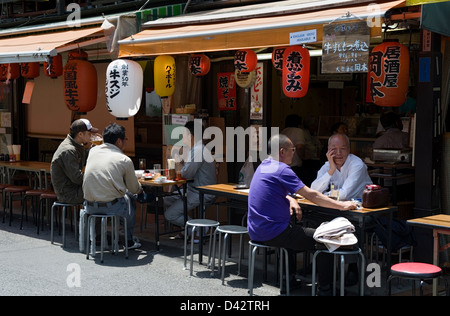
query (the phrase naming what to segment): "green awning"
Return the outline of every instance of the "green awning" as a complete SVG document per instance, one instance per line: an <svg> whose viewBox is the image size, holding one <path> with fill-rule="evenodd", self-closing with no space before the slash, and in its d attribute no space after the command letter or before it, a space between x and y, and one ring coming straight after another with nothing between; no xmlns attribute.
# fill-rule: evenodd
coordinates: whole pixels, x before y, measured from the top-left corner
<svg viewBox="0 0 450 316"><path fill-rule="evenodd" d="M450 1L438 3L428 4L422 5L422 18L421 25L424 29L447 36L450 36L450 25L449 21L450 13Z"/></svg>

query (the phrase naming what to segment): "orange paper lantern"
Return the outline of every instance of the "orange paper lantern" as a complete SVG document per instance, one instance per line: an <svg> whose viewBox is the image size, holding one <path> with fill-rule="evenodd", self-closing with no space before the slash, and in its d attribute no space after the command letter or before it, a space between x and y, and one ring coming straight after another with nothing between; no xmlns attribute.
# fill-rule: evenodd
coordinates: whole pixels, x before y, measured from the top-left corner
<svg viewBox="0 0 450 316"><path fill-rule="evenodd" d="M205 75L209 72L210 68L210 60L206 55L202 54L194 54L190 56L189 61L189 69L192 74L198 77L204 76Z"/></svg>
<svg viewBox="0 0 450 316"><path fill-rule="evenodd" d="M407 98L409 74L409 52L407 47L397 42L389 41L381 44L375 47L370 55L370 69L368 77L368 85L369 91L367 91L370 101L379 106L386 107L399 107L405 102Z"/></svg>
<svg viewBox="0 0 450 316"><path fill-rule="evenodd" d="M286 48L283 54L282 81L282 88L285 95L290 98L300 98L305 96L309 87L310 65L310 55L308 50L301 46L291 46Z"/></svg>
<svg viewBox="0 0 450 316"><path fill-rule="evenodd" d="M275 48L272 53L272 63L275 69L282 71L283 57L284 52L286 49L286 47L278 47L280 48Z"/></svg>
<svg viewBox="0 0 450 316"><path fill-rule="evenodd" d="M21 63L20 66L21 72L21 76L28 79L32 79L38 77L40 74L40 63L38 62L29 62L27 63Z"/></svg>
<svg viewBox="0 0 450 316"><path fill-rule="evenodd" d="M12 80L17 79L20 77L20 65L17 63L12 63L8 64L0 64L0 81Z"/></svg>
<svg viewBox="0 0 450 316"><path fill-rule="evenodd" d="M58 55L51 57L50 58L49 62L44 62L43 64L44 70L44 74L52 78L57 78L57 77L62 75L63 71L62 62L62 56L58 54Z"/></svg>
<svg viewBox="0 0 450 316"><path fill-rule="evenodd" d="M256 68L257 64L257 56L256 54L253 50L247 49L243 50L238 50L235 55L234 59L234 63L235 69L243 73L248 73L252 71Z"/></svg>
<svg viewBox="0 0 450 316"><path fill-rule="evenodd" d="M66 105L69 109L78 113L85 113L95 109L97 98L97 73L95 67L89 62L84 60L72 59L67 62L63 70L63 80L64 98Z"/></svg>

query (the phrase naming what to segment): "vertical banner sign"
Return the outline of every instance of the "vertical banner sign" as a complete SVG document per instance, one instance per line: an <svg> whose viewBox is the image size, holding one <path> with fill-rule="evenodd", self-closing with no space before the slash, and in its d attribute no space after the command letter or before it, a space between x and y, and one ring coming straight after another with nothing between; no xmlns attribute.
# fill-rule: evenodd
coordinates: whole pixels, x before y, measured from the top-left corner
<svg viewBox="0 0 450 316"><path fill-rule="evenodd" d="M363 21L336 24L334 23L327 24L323 26L322 70L322 73L361 73L368 72L369 47L370 41L370 29L365 20Z"/></svg>
<svg viewBox="0 0 450 316"><path fill-rule="evenodd" d="M256 72L256 79L254 84L251 90L251 99L250 116L250 120L263 120L263 76L264 72L263 65L265 64L258 62L255 70Z"/></svg>
<svg viewBox="0 0 450 316"><path fill-rule="evenodd" d="M232 110L236 110L236 85L234 77L234 72L230 72L228 73L218 73L217 78L217 87L218 103L219 111Z"/></svg>

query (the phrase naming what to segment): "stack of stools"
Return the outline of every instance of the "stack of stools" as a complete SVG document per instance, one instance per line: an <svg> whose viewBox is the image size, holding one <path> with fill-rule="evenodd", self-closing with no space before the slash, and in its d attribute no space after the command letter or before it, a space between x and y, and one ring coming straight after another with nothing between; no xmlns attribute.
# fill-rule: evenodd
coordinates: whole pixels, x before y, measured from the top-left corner
<svg viewBox="0 0 450 316"><path fill-rule="evenodd" d="M87 224L87 229L85 229L86 247L86 259L89 259L89 249L90 251L89 243L92 238L91 244L92 250L92 256L96 255L95 254L96 244L96 237L94 232L95 228L95 223L96 219L101 219L101 263L103 263L103 259L105 244L107 241L107 225L109 220L111 224L111 249L113 254L118 253L119 229L120 219L122 219L123 223L125 238L125 249L126 259L128 259L127 229L127 221L125 217L115 215L99 214L86 214L84 215L88 216Z"/></svg>
<svg viewBox="0 0 450 316"><path fill-rule="evenodd" d="M192 227L191 236L191 248L190 271L190 277L193 273L193 256L194 240L196 228L202 229L206 227L209 228L210 236L209 250L208 259L208 266L210 265L211 253L211 247L213 235L213 229L221 224L217 221L206 219L193 219L186 222L185 226L184 247L184 269L186 269L187 257L187 245L188 233L189 227ZM214 234L215 237L215 231Z"/></svg>
<svg viewBox="0 0 450 316"><path fill-rule="evenodd" d="M393 278L398 278L411 279L413 282L412 291L412 295L415 296L415 280L420 281L420 296L423 296L423 290L422 288L424 280L430 280L442 277L442 269L435 265L426 263L414 262L397 263L391 267L391 274L388 279L388 293L390 297L391 293L391 282ZM449 292L447 280L444 278L442 278L445 282L446 295L449 296Z"/></svg>
<svg viewBox="0 0 450 316"><path fill-rule="evenodd" d="M336 250L332 252L328 250L318 250L314 253L313 257L312 266L312 296L316 296L316 257L321 253L333 254L334 258L333 281L333 296L337 295L336 294L336 277L337 259L339 255L340 261L340 295L344 297L345 265L345 256L358 255L360 258L360 263L359 267L360 271L360 280L359 278L360 286L360 296L364 296L364 286L365 259L363 254L360 248L359 248L355 250Z"/></svg>
<svg viewBox="0 0 450 316"><path fill-rule="evenodd" d="M253 288L254 272L256 252L259 248L275 248L273 247L262 244L259 244L249 240L249 261L248 284L249 292L250 296L253 296ZM286 295L288 296L290 295L289 272L289 264L288 251L284 248L278 248L280 252L279 254L280 262L279 260L280 286L280 292L282 291L283 285L283 258L285 262L286 280Z"/></svg>

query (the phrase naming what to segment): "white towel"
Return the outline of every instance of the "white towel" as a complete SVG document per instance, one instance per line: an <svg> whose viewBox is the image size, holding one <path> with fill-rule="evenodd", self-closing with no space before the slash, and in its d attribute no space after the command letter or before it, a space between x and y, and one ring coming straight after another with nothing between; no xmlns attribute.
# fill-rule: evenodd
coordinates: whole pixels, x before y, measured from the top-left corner
<svg viewBox="0 0 450 316"><path fill-rule="evenodd" d="M328 222L323 222L316 230L313 236L313 238L317 241L325 244L329 251L334 251L341 246L352 245L356 244L358 241L356 237L353 233L355 229L354 225L347 219L343 217L338 217Z"/></svg>

